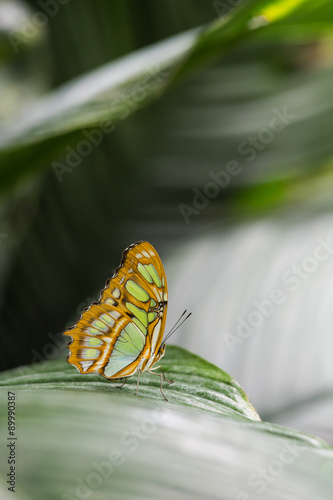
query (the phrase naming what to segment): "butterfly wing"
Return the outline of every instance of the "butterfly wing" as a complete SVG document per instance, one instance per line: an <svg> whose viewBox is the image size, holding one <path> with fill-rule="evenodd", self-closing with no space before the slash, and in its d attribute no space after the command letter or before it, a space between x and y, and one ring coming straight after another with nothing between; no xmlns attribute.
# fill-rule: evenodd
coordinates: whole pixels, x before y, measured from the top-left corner
<svg viewBox="0 0 333 500"><path fill-rule="evenodd" d="M98 373L107 378L120 378L130 376L139 370L143 371L150 368L159 357L158 353L161 343L165 326L167 307L167 284L163 265L155 249L150 243L144 241L133 244L124 251L120 265L101 293L99 301L92 304L82 315L78 322L73 328L66 331L65 335L72 337L72 341L69 345L70 354L67 361L73 365L82 373Z"/></svg>

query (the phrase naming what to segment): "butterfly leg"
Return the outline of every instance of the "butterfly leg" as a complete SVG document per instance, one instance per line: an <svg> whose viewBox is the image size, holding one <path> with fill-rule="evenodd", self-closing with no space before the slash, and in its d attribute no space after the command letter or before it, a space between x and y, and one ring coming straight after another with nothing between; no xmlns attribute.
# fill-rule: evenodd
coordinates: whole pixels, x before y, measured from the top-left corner
<svg viewBox="0 0 333 500"><path fill-rule="evenodd" d="M169 380L167 379L163 370L161 366L159 367L163 375L164 381L169 382L167 383L171 384L175 382L173 380Z"/></svg>
<svg viewBox="0 0 333 500"><path fill-rule="evenodd" d="M162 389L162 374L158 373L153 372L155 371L148 370L148 372L152 374L160 377L160 390L163 397L167 402L168 400L165 396ZM161 367L157 367L153 369L159 368Z"/></svg>
<svg viewBox="0 0 333 500"><path fill-rule="evenodd" d="M150 371L155 370L159 368L161 370L163 377L164 381L169 382L167 383L171 384L175 382L172 380L168 380L165 375L164 371L160 365L159 366L155 366L148 371L152 372Z"/></svg>
<svg viewBox="0 0 333 500"><path fill-rule="evenodd" d="M127 382L127 378L125 378L125 381L120 385L115 387L118 388L122 388Z"/></svg>
<svg viewBox="0 0 333 500"><path fill-rule="evenodd" d="M138 395L138 388L139 386L140 372L141 374L140 370L138 370L138 374L137 383L136 391L135 395Z"/></svg>

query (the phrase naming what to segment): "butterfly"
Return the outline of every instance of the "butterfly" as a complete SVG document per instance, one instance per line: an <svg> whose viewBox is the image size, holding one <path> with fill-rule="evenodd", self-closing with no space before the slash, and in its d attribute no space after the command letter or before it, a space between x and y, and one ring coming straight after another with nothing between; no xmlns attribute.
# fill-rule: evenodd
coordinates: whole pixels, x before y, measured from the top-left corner
<svg viewBox="0 0 333 500"><path fill-rule="evenodd" d="M138 241L124 250L120 264L101 292L99 300L91 304L82 314L76 325L68 329L63 335L71 336L72 340L68 345L70 353L67 358L68 362L77 368L80 373L97 373L108 379L124 379L138 373L136 392L138 391L140 373L146 371L160 377L160 390L165 400L162 388L162 378L169 383L174 382L167 379L161 367L155 365L165 355L165 345L162 341L166 320L168 298L167 293L167 282L165 272L161 260L153 246L146 241ZM160 367L161 373L153 372Z"/></svg>

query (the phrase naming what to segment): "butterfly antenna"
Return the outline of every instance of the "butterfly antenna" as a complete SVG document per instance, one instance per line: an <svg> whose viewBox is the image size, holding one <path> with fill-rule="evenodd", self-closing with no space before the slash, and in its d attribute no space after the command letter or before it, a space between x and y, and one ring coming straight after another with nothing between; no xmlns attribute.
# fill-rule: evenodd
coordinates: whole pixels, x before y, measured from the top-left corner
<svg viewBox="0 0 333 500"><path fill-rule="evenodd" d="M188 310L185 310L175 324L168 333L163 340L162 343L163 344L175 333L186 320L190 317L192 313L191 312L182 320L187 311Z"/></svg>
<svg viewBox="0 0 333 500"><path fill-rule="evenodd" d="M168 333L167 336L169 336L171 332L173 332L177 326L178 324L186 313L188 311L186 310L185 310L176 322Z"/></svg>

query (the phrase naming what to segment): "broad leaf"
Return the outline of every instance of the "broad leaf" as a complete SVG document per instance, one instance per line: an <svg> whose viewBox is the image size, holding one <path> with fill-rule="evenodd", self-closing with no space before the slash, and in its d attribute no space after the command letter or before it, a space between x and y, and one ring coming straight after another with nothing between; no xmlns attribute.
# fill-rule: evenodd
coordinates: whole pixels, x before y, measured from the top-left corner
<svg viewBox="0 0 333 500"><path fill-rule="evenodd" d="M293 497L308 500L330 498L332 482L333 450L318 439L281 427L259 422L256 414L237 384L225 373L201 359L177 348L169 347L169 360L163 364L168 375L177 378L173 389L168 390L169 402L165 402L158 394L158 384L144 376L140 391L143 395L135 397L130 389L118 390L103 380L99 382L95 376L74 375L64 368L63 361L51 362L35 367L35 374L18 375L17 369L1 376L0 410L3 436L7 434L7 389L16 396L17 428L17 488L16 495L18 499L54 499L71 500L94 494L93 499L169 498L171 494L178 499L192 498L247 499L249 495L257 500L264 491L266 500L275 499L278 490L280 499ZM2 470L7 470L5 455L1 454Z"/></svg>
<svg viewBox="0 0 333 500"><path fill-rule="evenodd" d="M234 379L220 369L196 355L192 354L181 348L173 346L168 346L166 356L161 363L168 378L174 380L173 385L164 384L167 397L172 404L190 406L226 415L241 416L256 420L260 419L244 392ZM130 377L122 390L118 389L119 381L110 381L98 375L83 375L79 373L63 359L23 367L2 373L0 377L0 388L20 390L48 390L55 389L87 391L101 391L106 392L112 396L120 394L124 397L133 396L136 389L136 377ZM140 376L139 395L163 401L159 388L160 384L159 378L146 373Z"/></svg>
<svg viewBox="0 0 333 500"><path fill-rule="evenodd" d="M177 78L195 68L228 51L252 34L254 26L257 34L267 23L283 22L290 14L302 12L303 5L308 5L308 0L296 0L289 4L283 0L273 2L266 0L250 0L231 12L224 18L204 29L201 35L199 30L192 30L126 56L64 85L16 117L13 126L7 125L0 130L0 192L12 187L20 177L44 168L54 159L55 152L79 138L74 132L86 128L97 127L97 132L103 137L113 130L116 122L125 118L163 93L173 80L173 73L177 70ZM327 6L330 2L322 1L318 7L308 10L308 17ZM333 22L333 13L330 9L325 22ZM256 25L257 18L261 18L266 21Z"/></svg>

